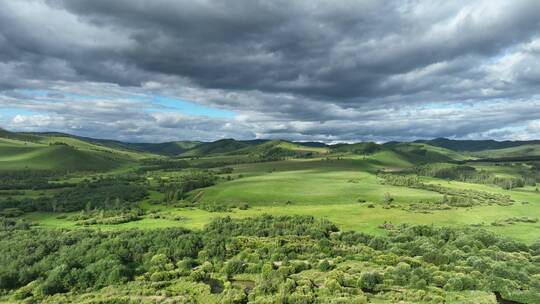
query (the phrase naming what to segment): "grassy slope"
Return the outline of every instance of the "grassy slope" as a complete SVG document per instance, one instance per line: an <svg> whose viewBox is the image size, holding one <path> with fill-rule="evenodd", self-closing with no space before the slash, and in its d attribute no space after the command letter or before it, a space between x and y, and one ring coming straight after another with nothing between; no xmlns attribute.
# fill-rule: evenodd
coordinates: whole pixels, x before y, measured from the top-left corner
<svg viewBox="0 0 540 304"><path fill-rule="evenodd" d="M153 157L154 155L145 152L141 152L130 150L105 146L86 141L78 138L69 137L65 136L49 136L41 138L40 143L46 144L63 143L76 148L80 150L91 152L95 152L106 153L113 155L117 157L126 158L140 159L142 158Z"/></svg>
<svg viewBox="0 0 540 304"><path fill-rule="evenodd" d="M204 190L202 201L211 202L246 202L256 205L264 205L276 202L281 203L290 201L296 204L328 204L351 203L356 202L359 198L372 201L380 200L385 192L395 192L396 200L404 201L408 200L435 199L438 195L425 191L400 187L385 186L378 184L376 176L372 173L389 165L393 167L400 167L410 165L405 162L392 162L384 161L391 159L398 160L387 151L370 156L365 160L357 158L338 160L329 160L319 159L282 161L278 162L239 165L235 167L235 173L242 174L246 177L217 185Z"/></svg>
<svg viewBox="0 0 540 304"><path fill-rule="evenodd" d="M512 157L538 156L540 156L540 145L536 144L537 145L524 145L516 147L507 148L494 150L486 150L474 153L476 156L483 157L495 158Z"/></svg>
<svg viewBox="0 0 540 304"><path fill-rule="evenodd" d="M458 161L466 160L472 158L468 156L461 153L457 152L441 147L432 146L427 144L417 143L401 143L396 145L392 146L392 149L396 151L402 155L410 161L414 163L428 163L435 162Z"/></svg>
<svg viewBox="0 0 540 304"><path fill-rule="evenodd" d="M24 137L12 135L17 133L8 132L3 134L4 137L0 138L0 170L20 170L24 169L47 170L76 171L107 171L127 166L133 164L135 160L150 156L149 154L139 153L132 151L115 149L94 144L73 137L53 136L21 135ZM61 145L56 143L64 143Z"/></svg>
<svg viewBox="0 0 540 304"><path fill-rule="evenodd" d="M79 170L100 171L111 170L121 165L126 164L127 160L110 158L105 155L78 150L65 146L48 146L37 148L16 149L17 153L13 154L13 148L0 148L2 155L0 158L0 168L6 170L32 169L43 170L59 170L72 171Z"/></svg>
<svg viewBox="0 0 540 304"><path fill-rule="evenodd" d="M239 141L232 139L223 139L218 141L200 144L182 154L181 156L188 157L200 157L226 155L263 155L272 149L278 148L285 151L300 152L328 153L328 148L324 146L315 146L308 143L304 145L301 143L296 143L280 140L263 140Z"/></svg>
<svg viewBox="0 0 540 304"><path fill-rule="evenodd" d="M329 149L325 147L306 146L298 143L294 143L286 141L280 140L272 140L255 145L251 145L233 152L234 153L229 152L228 154L253 155L264 156L272 151L279 150L285 152L306 153L323 154L328 153Z"/></svg>
<svg viewBox="0 0 540 304"><path fill-rule="evenodd" d="M0 128L0 138L4 139L8 139L22 141L27 141L31 142L33 141L37 141L42 138L41 137L30 134L11 132L4 129Z"/></svg>
<svg viewBox="0 0 540 304"><path fill-rule="evenodd" d="M34 142L46 144L59 143L64 143L79 149L111 153L125 156L136 159L152 157L156 157L156 155L175 155L182 152L175 151L175 149L179 149L183 152L199 144L199 142L191 141L184 141L160 143L156 144L152 143L130 143L113 140L91 138L78 136L62 133L52 132L30 133L19 133L7 132L19 136L32 137ZM0 133L0 138L5 136Z"/></svg>
<svg viewBox="0 0 540 304"><path fill-rule="evenodd" d="M420 140L415 142L430 144L429 145L441 147L449 149L455 151L468 151L472 152L477 151L492 150L509 148L514 147L518 147L523 145L540 144L540 141L536 140L528 141L506 141L484 140L452 140L444 138L436 138L438 139L426 140Z"/></svg>
<svg viewBox="0 0 540 304"><path fill-rule="evenodd" d="M201 144L201 142L195 141L176 141L174 142L170 142L154 144L143 143L137 144L138 143L129 144L125 144L129 147L143 151L156 154L173 156L178 155L184 153L189 150L194 148Z"/></svg>
<svg viewBox="0 0 540 304"><path fill-rule="evenodd" d="M234 152L243 149L253 144L251 142L237 141L233 139L224 139L213 142L207 143L203 143L189 150L182 154L182 156L189 157L198 157L203 156L224 154Z"/></svg>

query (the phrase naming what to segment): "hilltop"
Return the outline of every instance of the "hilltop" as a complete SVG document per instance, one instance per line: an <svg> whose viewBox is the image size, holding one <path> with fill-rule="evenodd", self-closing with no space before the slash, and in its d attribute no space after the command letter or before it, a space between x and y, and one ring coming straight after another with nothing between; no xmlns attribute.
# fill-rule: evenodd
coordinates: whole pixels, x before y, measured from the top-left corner
<svg viewBox="0 0 540 304"><path fill-rule="evenodd" d="M146 157L144 153L111 145L105 145L86 139L58 133L46 133L40 134L18 133L0 130L0 170L16 170L25 169L65 171L107 171L126 167L140 159Z"/></svg>

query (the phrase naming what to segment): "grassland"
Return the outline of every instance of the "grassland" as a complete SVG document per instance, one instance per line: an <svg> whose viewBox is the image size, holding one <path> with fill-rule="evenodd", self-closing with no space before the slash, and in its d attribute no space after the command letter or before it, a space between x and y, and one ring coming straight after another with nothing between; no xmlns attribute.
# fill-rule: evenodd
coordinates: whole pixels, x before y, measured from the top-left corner
<svg viewBox="0 0 540 304"><path fill-rule="evenodd" d="M97 227L115 229L136 227L149 229L168 227L183 227L199 229L216 217L228 216L242 218L264 214L281 215L312 215L333 221L342 229L381 234L386 232L378 227L387 221L393 224L424 224L444 226L482 225L490 230L529 243L537 239L540 234L540 223L517 223L503 227L491 226L492 222L512 217L540 215L540 196L533 187L505 190L493 185L476 184L423 177L424 182L462 190L474 190L511 196L515 203L510 206L475 206L467 208L453 208L449 210L434 210L427 213L406 211L398 208L407 204L439 201L443 198L440 193L421 189L383 185L375 173L382 171L394 171L411 167L416 164L392 151L385 150L368 156L349 155L304 159L298 159L233 165L232 181L221 180L217 185L192 191L191 198L199 194L198 204L210 203L235 206L244 203L250 205L248 210L233 209L226 212L209 212L195 207L187 208L178 208L163 204L152 205L145 201L140 206L146 210L157 210L166 215L184 217L182 221L146 217L140 221L111 226L102 225ZM56 213L31 213L27 218L41 225L49 227L76 227L68 219L58 219ZM503 176L516 176L515 167L498 166L486 164L477 164L479 169L495 172ZM194 160L195 163L230 159L234 156L218 156ZM152 172L154 178L172 178L179 174L174 172ZM385 192L391 195L395 208L385 209L383 203ZM149 200L161 200L164 196L160 193L154 193Z"/></svg>

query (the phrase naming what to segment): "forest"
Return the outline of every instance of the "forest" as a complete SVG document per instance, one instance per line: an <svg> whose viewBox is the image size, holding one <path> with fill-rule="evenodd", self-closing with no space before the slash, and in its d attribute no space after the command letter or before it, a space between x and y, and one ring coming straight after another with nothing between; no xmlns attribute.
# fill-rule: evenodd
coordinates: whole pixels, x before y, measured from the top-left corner
<svg viewBox="0 0 540 304"><path fill-rule="evenodd" d="M375 295L379 298L394 302L405 299L428 303L444 303L443 293L451 293L459 301L461 291L477 292L478 303L489 303L490 294L512 295L516 292L516 298L532 302L540 300L540 242L528 245L495 235L482 229L468 229L439 228L432 226L402 226L391 229L386 237L354 232L343 232L330 222L305 216L276 217L265 215L260 217L236 220L227 217L212 221L202 231L192 231L180 228L144 231L46 230L33 230L27 222L12 220L1 220L0 288L17 290L13 296L28 303L46 301L53 303L74 301L79 293L95 292L107 286L128 286L128 290L144 299L160 289L176 303L188 303L205 297L214 298L220 303L273 303L278 299L282 303L368 303L368 296ZM107 300L108 294L96 296L96 303L138 303L127 296L120 296L114 300ZM188 290L177 289L181 284L195 287Z"/></svg>

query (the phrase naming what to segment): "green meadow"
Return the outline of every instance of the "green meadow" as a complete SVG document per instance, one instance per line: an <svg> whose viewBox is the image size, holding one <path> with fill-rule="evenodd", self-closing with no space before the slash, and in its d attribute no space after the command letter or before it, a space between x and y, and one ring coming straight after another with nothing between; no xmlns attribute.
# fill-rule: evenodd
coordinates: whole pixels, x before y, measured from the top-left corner
<svg viewBox="0 0 540 304"><path fill-rule="evenodd" d="M155 210L168 215L185 217L182 221L146 218L139 221L116 225L95 225L107 229L182 227L199 229L216 217L230 216L234 218L244 218L263 214L280 215L310 215L331 220L342 229L380 234L385 232L378 227L387 221L395 225L403 224L452 225L481 225L490 230L529 243L537 239L540 234L540 223L518 223L502 227L489 225L495 221L508 218L540 214L540 196L533 187L505 190L493 185L478 184L424 177L425 183L463 190L468 189L511 196L516 202L510 206L476 206L465 208L453 208L449 210L436 210L426 213L406 211L398 208L385 209L382 204L385 193L391 194L395 206L441 200L442 194L427 190L382 184L376 174L377 170L396 170L408 168L414 165L388 152L381 152L367 157L349 156L309 159L294 159L269 162L233 165L232 181L223 180L212 186L191 191L189 197L199 196L197 203L189 208L176 207L165 204L152 205L147 201L139 203L142 209ZM69 219L58 219L58 213L28 213L27 218L40 225L51 227L77 227ZM196 204L205 203L231 205L248 204L250 209L212 212L197 208ZM478 168L495 172L500 176L513 176L511 168L480 164ZM151 173L153 177L167 179L181 174L174 172ZM163 200L163 193L153 193L151 199Z"/></svg>

